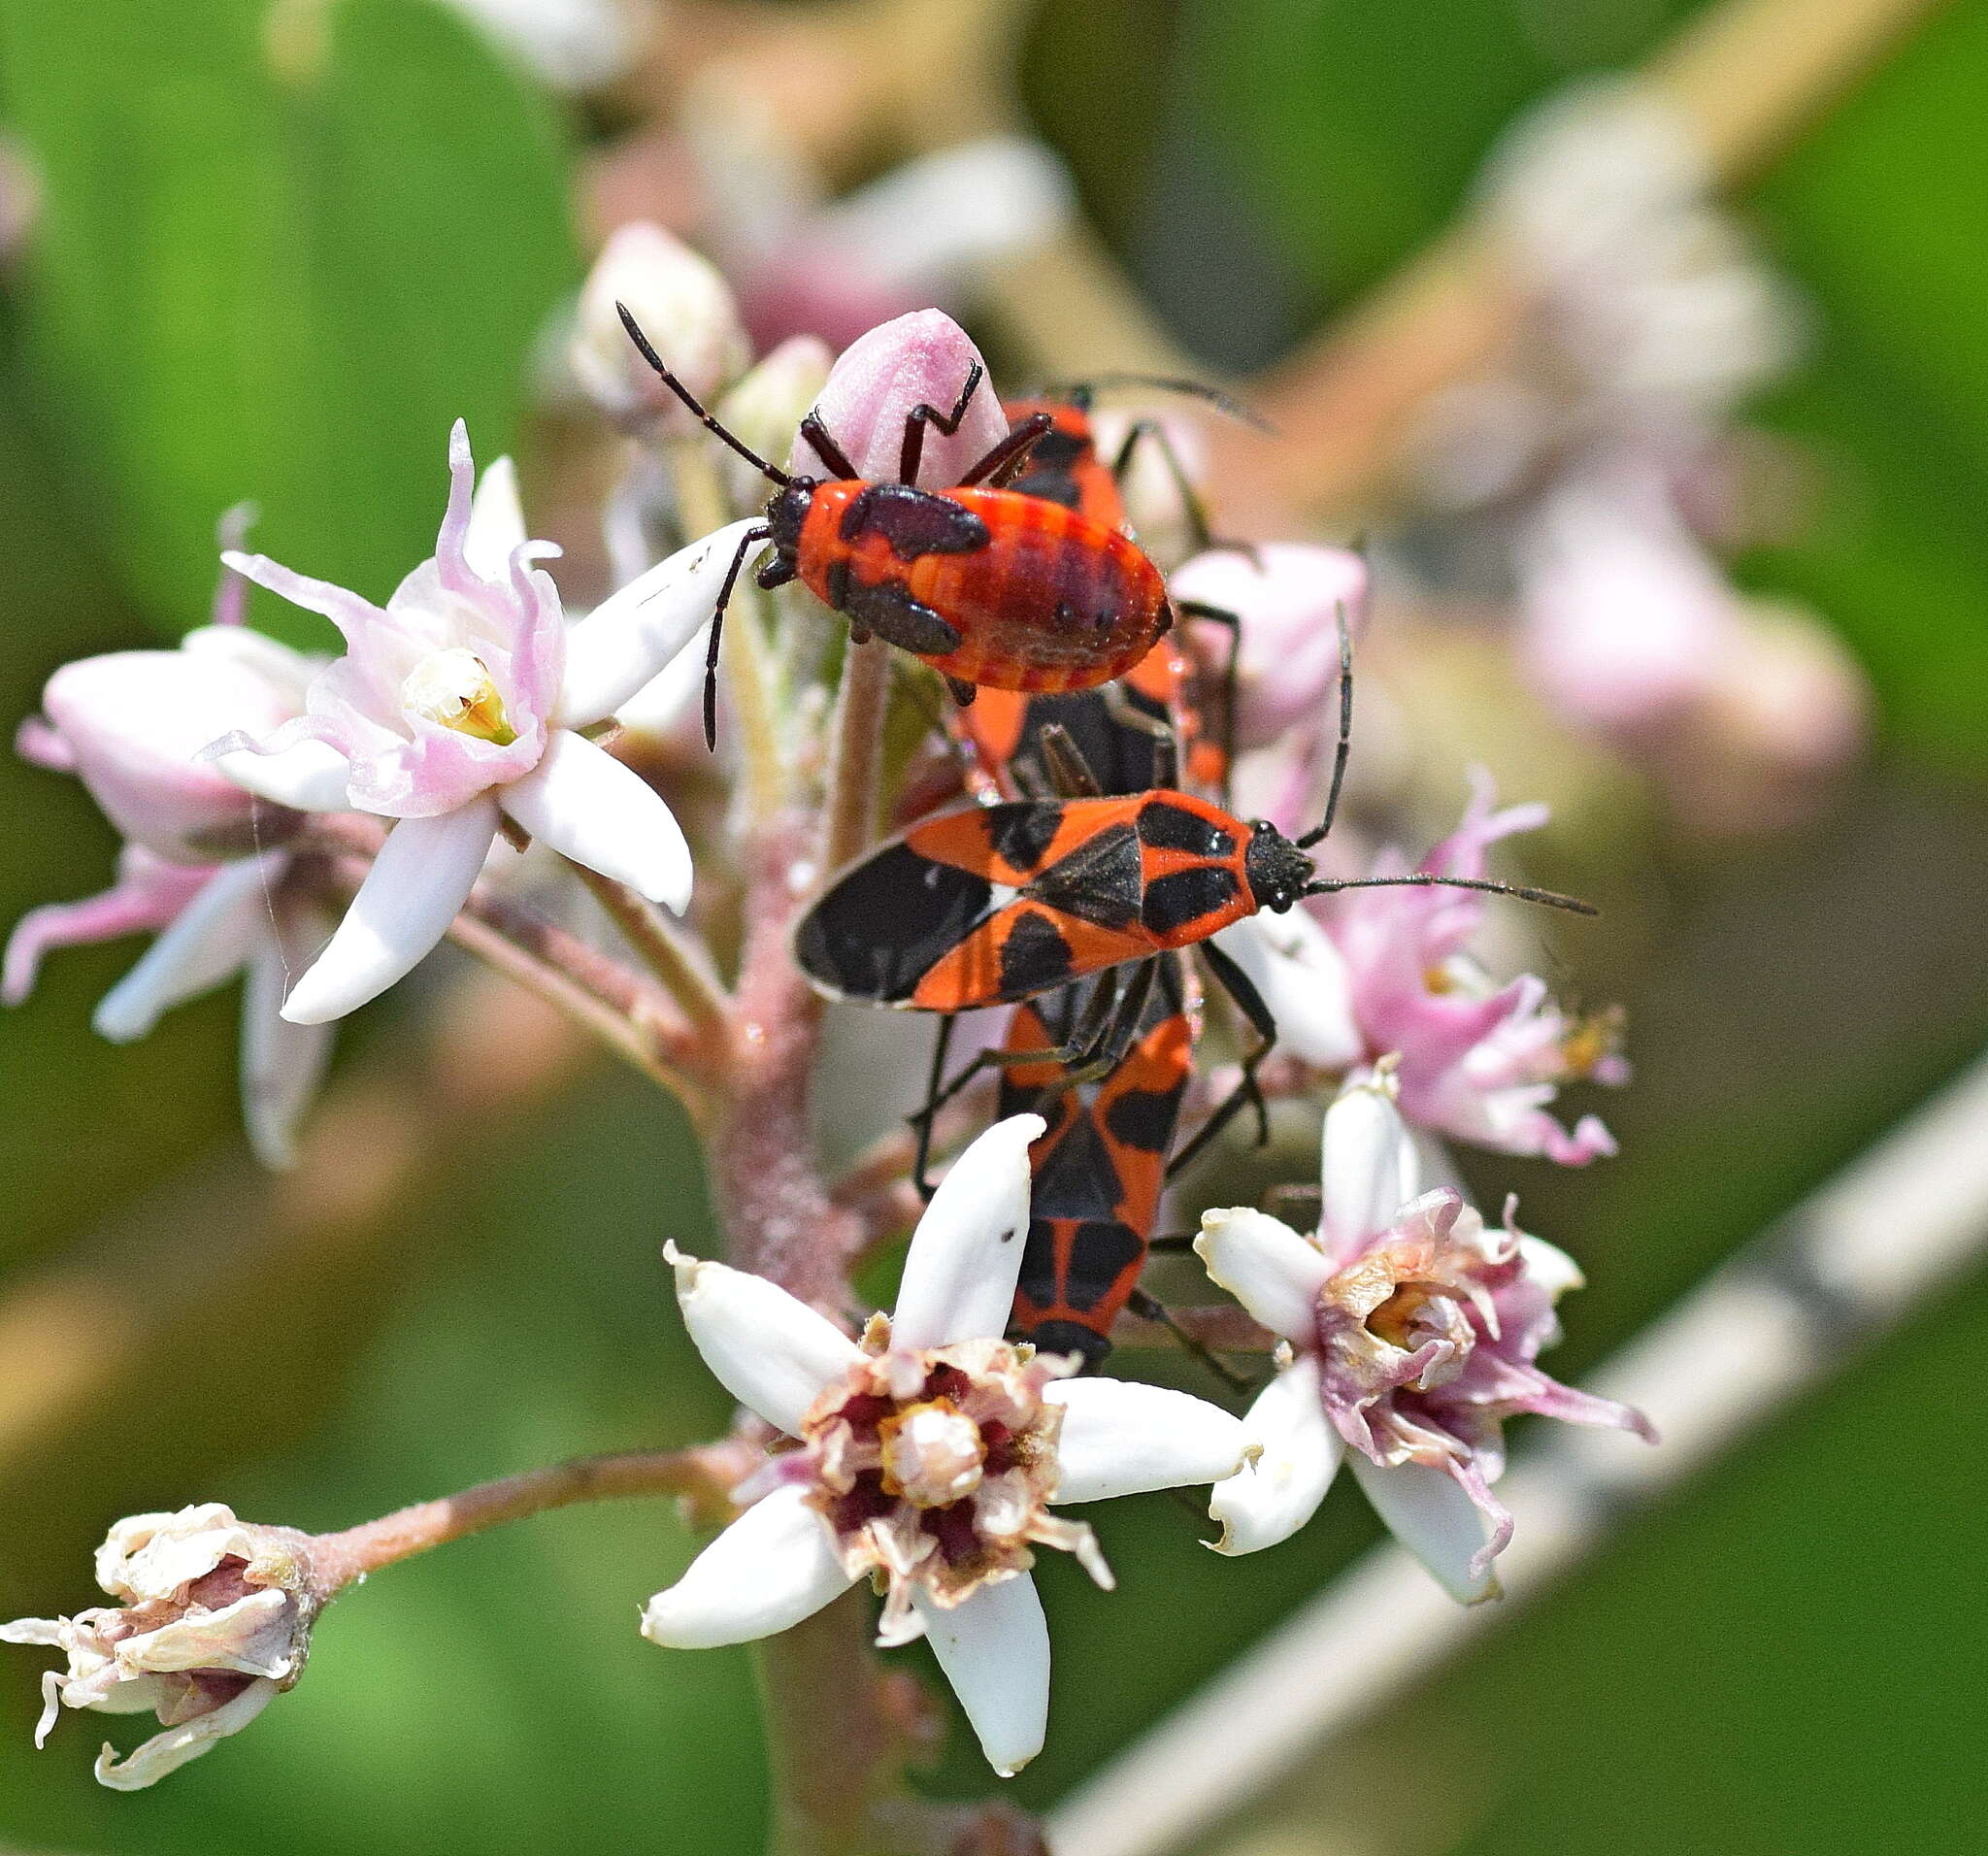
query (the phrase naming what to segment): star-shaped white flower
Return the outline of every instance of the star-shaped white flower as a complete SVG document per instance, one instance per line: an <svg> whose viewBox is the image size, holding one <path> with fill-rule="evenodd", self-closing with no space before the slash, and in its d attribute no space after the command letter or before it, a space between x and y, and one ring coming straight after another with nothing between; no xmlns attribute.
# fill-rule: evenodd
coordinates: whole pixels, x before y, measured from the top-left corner
<svg viewBox="0 0 1988 1856"><path fill-rule="evenodd" d="M1001 1121L959 1156L912 1237L895 1314L874 1317L861 1344L769 1280L670 1251L686 1326L710 1367L731 1394L803 1445L775 1455L756 1480L773 1485L644 1611L644 1635L668 1647L710 1647L767 1636L801 1622L868 1574L887 1591L879 1641L888 1645L926 1636L996 1772L1010 1776L1042 1748L1046 1723L1050 1660L1046 1623L1029 1571L1032 1542L1073 1550L1102 1585L1111 1583L1088 1527L1048 1512L1050 1507L1221 1479L1239 1470L1252 1449L1243 1422L1186 1393L1109 1378L1066 1378L1073 1366L1003 1342L1030 1215L1028 1144L1045 1126L1038 1115Z"/></svg>
<svg viewBox="0 0 1988 1856"><path fill-rule="evenodd" d="M681 913L693 883L688 845L662 797L586 735L659 673L709 620L718 584L748 523L734 523L685 547L614 594L569 631L554 583L535 563L559 552L554 545L527 540L509 460L498 460L477 484L466 430L459 421L450 435L450 492L434 557L410 573L383 609L345 589L296 574L262 556L224 555L236 571L340 626L348 649L312 679L304 715L261 741L230 735L211 749L230 779L298 811L361 811L397 821L337 932L283 1003L292 1023L323 1023L352 1011L402 978L445 935L481 871L504 816L560 852Z"/></svg>

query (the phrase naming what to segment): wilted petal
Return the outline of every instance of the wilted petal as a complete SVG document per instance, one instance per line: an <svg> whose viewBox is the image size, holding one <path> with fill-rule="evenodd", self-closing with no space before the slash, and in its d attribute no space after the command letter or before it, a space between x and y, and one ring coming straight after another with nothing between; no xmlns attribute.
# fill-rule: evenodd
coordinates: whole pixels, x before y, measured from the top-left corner
<svg viewBox="0 0 1988 1856"><path fill-rule="evenodd" d="M688 1257L666 1244L665 1256L675 1269L678 1297L686 1328L712 1374L738 1401L788 1434L798 1434L803 1416L826 1387L841 1378L862 1357L854 1342L823 1316L768 1279L719 1264Z"/></svg>
<svg viewBox="0 0 1988 1856"><path fill-rule="evenodd" d="M1301 1353L1263 1389L1242 1420L1251 1442L1261 1445L1262 1457L1212 1489L1209 1514L1224 1529L1214 1550L1234 1557L1258 1551L1287 1540L1309 1522L1329 1490L1344 1452L1343 1442L1326 1417L1321 1404L1319 1372L1314 1356Z"/></svg>
<svg viewBox="0 0 1988 1856"><path fill-rule="evenodd" d="M148 1035L165 1010L215 987L241 968L268 930L270 896L284 872L286 853L279 851L222 867L185 909L155 940L145 955L100 1002L91 1022L99 1035L114 1043L129 1043Z"/></svg>
<svg viewBox="0 0 1988 1856"><path fill-rule="evenodd" d="M0 1001L12 1007L24 1001L34 986L43 955L53 947L99 943L135 933L160 930L175 920L211 878L215 867L174 864L137 845L127 845L120 854L117 878L112 889L77 903L49 905L32 911L19 920L7 942L0 978Z"/></svg>
<svg viewBox="0 0 1988 1856"><path fill-rule="evenodd" d="M664 1647L706 1648L743 1642L778 1633L803 1621L849 1587L852 1576L843 1569L827 1527L797 1485L775 1489L734 1521L708 1545L674 1585L652 1598L643 1612L642 1634Z"/></svg>
<svg viewBox="0 0 1988 1856"><path fill-rule="evenodd" d="M481 795L453 812L433 817L402 819L391 831L334 935L314 965L298 979L282 1011L292 1024L321 1023L343 1016L384 991L414 968L443 939L473 887L498 829L498 811L493 799Z"/></svg>
<svg viewBox="0 0 1988 1856"><path fill-rule="evenodd" d="M1047 1126L1040 1115L1011 1116L984 1132L955 1160L920 1219L907 1256L892 1325L894 1343L900 1348L923 1349L966 1340L1000 1337L1008 1322L1029 1222L1031 1175L1028 1146Z"/></svg>
<svg viewBox="0 0 1988 1856"><path fill-rule="evenodd" d="M1473 1571L1492 1538L1485 1516L1461 1484L1444 1470L1411 1461L1382 1468L1356 1450L1349 1455L1350 1466L1366 1496L1398 1541L1418 1558L1440 1584L1462 1604L1474 1604L1496 1595L1497 1583L1489 1570Z"/></svg>
<svg viewBox="0 0 1988 1856"><path fill-rule="evenodd" d="M1054 1381L1044 1389L1044 1399L1065 1409L1057 1448L1059 1478L1050 1500L1058 1505L1081 1503L1191 1484L1216 1481L1235 1475L1252 1439L1242 1420L1200 1398L1169 1388L1107 1377Z"/></svg>
<svg viewBox="0 0 1988 1856"><path fill-rule="evenodd" d="M122 1791L144 1789L251 1723L280 1691L276 1681L258 1678L223 1706L155 1735L119 1764L114 1749L106 1744L95 1765L95 1776L107 1787Z"/></svg>
<svg viewBox="0 0 1988 1856"><path fill-rule="evenodd" d="M236 787L297 811L334 812L349 808L350 762L327 742L306 738L268 755L240 748L215 756L215 765Z"/></svg>
<svg viewBox="0 0 1988 1856"><path fill-rule="evenodd" d="M1372 1079L1351 1084L1341 1092L1324 1116L1321 1155L1321 1246L1335 1264L1343 1266L1395 1221L1401 1207L1412 1196L1413 1148L1388 1083Z"/></svg>
<svg viewBox="0 0 1988 1856"><path fill-rule="evenodd" d="M257 943L248 960L242 1011L240 1069L244 1121L251 1148L263 1166L282 1171L296 1163L296 1131L315 1095L329 1060L334 1035L330 1024L294 1024L281 1015L289 970L281 941L272 933Z"/></svg>
<svg viewBox="0 0 1988 1856"><path fill-rule="evenodd" d="M680 914L688 908L692 884L690 849L666 801L637 774L590 741L565 728L550 731L545 756L532 772L502 789L502 809L535 838L574 860L628 885Z"/></svg>
<svg viewBox="0 0 1988 1856"><path fill-rule="evenodd" d="M1040 1752L1045 1736L1048 1701L1050 1649L1046 1622L1031 1576L1025 1574L979 1588L956 1607L943 1608L919 1595L912 1600L924 1621L928 1641L979 1740L985 1756L1000 1776L1011 1776Z"/></svg>
<svg viewBox="0 0 1988 1856"><path fill-rule="evenodd" d="M1331 1274L1331 1266L1315 1245L1276 1218L1249 1208L1208 1210L1193 1244L1213 1281L1233 1294L1259 1323L1295 1342L1307 1342L1312 1334L1317 1296Z"/></svg>
<svg viewBox="0 0 1988 1856"><path fill-rule="evenodd" d="M681 548L609 597L568 632L564 677L554 720L568 729L584 728L607 718L659 674L709 622L726 574L747 532L759 525L755 517L730 524Z"/></svg>

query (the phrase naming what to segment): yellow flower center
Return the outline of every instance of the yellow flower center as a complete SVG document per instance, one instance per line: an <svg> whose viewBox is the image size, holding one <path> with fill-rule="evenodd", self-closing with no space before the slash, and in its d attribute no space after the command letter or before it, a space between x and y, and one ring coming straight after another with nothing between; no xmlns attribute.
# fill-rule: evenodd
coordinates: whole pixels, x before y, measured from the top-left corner
<svg viewBox="0 0 1988 1856"><path fill-rule="evenodd" d="M518 739L507 716L502 699L485 663L468 648L457 646L434 652L420 660L404 680L401 695L406 710L455 731L504 747L513 745Z"/></svg>

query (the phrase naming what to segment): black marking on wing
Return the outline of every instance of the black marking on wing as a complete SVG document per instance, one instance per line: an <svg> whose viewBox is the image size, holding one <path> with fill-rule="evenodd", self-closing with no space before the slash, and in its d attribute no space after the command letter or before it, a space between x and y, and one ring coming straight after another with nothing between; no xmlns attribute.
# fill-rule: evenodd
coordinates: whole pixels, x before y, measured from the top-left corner
<svg viewBox="0 0 1988 1856"><path fill-rule="evenodd" d="M951 499L900 483L876 483L863 490L845 509L840 528L842 539L851 542L868 533L883 536L899 559L910 561L928 554L972 552L986 547L991 535L982 517Z"/></svg>
<svg viewBox="0 0 1988 1856"><path fill-rule="evenodd" d="M1109 1148L1088 1113L1073 1120L1063 1135L1036 1163L1030 1202L1037 1216L1087 1220L1112 1217L1124 1192Z"/></svg>
<svg viewBox="0 0 1988 1856"><path fill-rule="evenodd" d="M1088 1329L1065 1320L1049 1320L1030 1329L1011 1330L1013 1338L1031 1342L1041 1353L1058 1355L1077 1354L1081 1360L1080 1372L1087 1374L1095 1371L1110 1351L1110 1342L1105 1338Z"/></svg>
<svg viewBox="0 0 1988 1856"><path fill-rule="evenodd" d="M1104 1118L1107 1129L1114 1139L1139 1151L1163 1156L1171 1143L1186 1081L1184 1074L1176 1086L1164 1091L1130 1090L1111 1100Z"/></svg>
<svg viewBox="0 0 1988 1856"><path fill-rule="evenodd" d="M1016 871L1031 872L1036 868L1062 824L1062 810L1057 804L1021 801L989 806L981 814L991 848L996 855Z"/></svg>
<svg viewBox="0 0 1988 1856"><path fill-rule="evenodd" d="M1059 929L1047 915L1024 909L1012 925L999 948L999 1000L1018 1000L1047 989L1069 978L1073 968L1072 949Z"/></svg>
<svg viewBox="0 0 1988 1856"><path fill-rule="evenodd" d="M1065 913L1110 929L1124 929L1141 917L1143 876L1138 840L1130 824L1120 821L1088 838L1035 877L1023 893Z"/></svg>
<svg viewBox="0 0 1988 1856"><path fill-rule="evenodd" d="M840 597L834 603L853 623L916 655L944 656L956 650L962 642L962 633L934 610L915 600L906 588L896 582L857 583L845 572ZM835 590L832 568L830 585Z"/></svg>
<svg viewBox="0 0 1988 1856"><path fill-rule="evenodd" d="M1095 1307L1125 1271L1145 1255L1145 1242L1135 1232L1118 1220L1094 1220L1080 1225L1071 1249L1069 1271L1063 1285L1063 1302L1079 1310Z"/></svg>
<svg viewBox="0 0 1988 1856"><path fill-rule="evenodd" d="M1238 885L1234 874L1224 866L1216 865L1173 872L1145 885L1142 913L1143 925L1155 936L1169 936L1213 911L1224 910L1237 897Z"/></svg>
<svg viewBox="0 0 1988 1856"><path fill-rule="evenodd" d="M1210 858L1225 858L1233 855L1237 845L1234 835L1213 825L1202 814L1160 799L1150 799L1140 809L1138 822L1140 842L1157 848L1174 849Z"/></svg>
<svg viewBox="0 0 1988 1856"><path fill-rule="evenodd" d="M1011 759L1017 767L1028 762L1044 787L1052 785L1041 746L1042 730L1052 724L1063 726L1096 780L1100 793L1113 797L1151 790L1158 779L1159 737L1116 717L1101 690L1090 690L1032 696L1026 709L1020 740ZM1165 710L1127 684L1119 692L1127 705L1165 723Z"/></svg>
<svg viewBox="0 0 1988 1856"><path fill-rule="evenodd" d="M924 974L990 913L993 888L984 878L922 857L901 843L887 847L857 867L822 896L800 923L795 936L796 958L809 977L829 990L850 998L890 1004L908 999Z"/></svg>

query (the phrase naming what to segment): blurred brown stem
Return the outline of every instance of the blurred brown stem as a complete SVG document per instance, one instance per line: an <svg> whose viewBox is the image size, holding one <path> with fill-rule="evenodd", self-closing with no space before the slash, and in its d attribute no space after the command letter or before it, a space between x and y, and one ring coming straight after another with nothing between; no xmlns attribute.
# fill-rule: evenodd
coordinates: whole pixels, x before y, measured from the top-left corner
<svg viewBox="0 0 1988 1856"><path fill-rule="evenodd" d="M696 1497L718 1515L728 1511L727 1493L751 1467L754 1455L731 1443L691 1449L611 1453L542 1467L480 1484L454 1495L417 1504L349 1529L314 1539L311 1562L319 1598L329 1599L355 1578L484 1529L580 1503L670 1495Z"/></svg>

